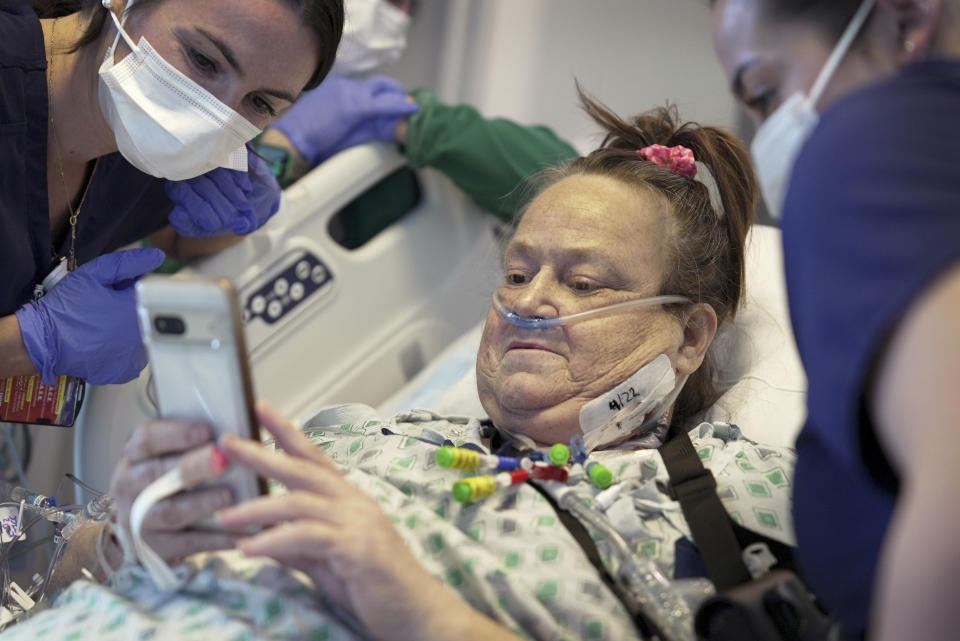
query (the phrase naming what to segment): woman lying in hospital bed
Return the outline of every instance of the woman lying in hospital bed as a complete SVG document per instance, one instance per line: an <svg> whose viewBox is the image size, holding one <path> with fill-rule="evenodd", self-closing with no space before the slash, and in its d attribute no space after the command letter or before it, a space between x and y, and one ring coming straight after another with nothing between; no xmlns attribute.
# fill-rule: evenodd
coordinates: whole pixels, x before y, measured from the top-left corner
<svg viewBox="0 0 960 641"><path fill-rule="evenodd" d="M742 525L786 544L793 544L788 501L794 454L786 448L757 446L728 424L698 422L716 398L710 348L719 326L728 325L743 296L744 243L757 195L747 154L738 141L718 130L678 124L662 109L625 122L589 101L586 108L609 133L600 150L541 176L540 187L504 248L504 276L486 320L477 361L478 392L490 422L412 411L384 421L368 417L343 425L309 423L301 430L264 405L258 409L263 427L275 437L267 446L227 436L214 451L204 426L169 422L150 423L132 436L112 481L120 527L126 527L133 498L165 470L189 460L195 481L221 473L220 454L288 488L238 506L220 489L191 490L154 506L143 522L143 538L163 559L182 561L176 570L184 585L175 595L161 592L140 565L128 564L112 574L109 588L83 579L68 586L51 608L8 630L3 639L94 639L305 639L502 639L514 634L536 638L634 638L640 635L620 599L569 532L553 502L572 491L607 571L616 578L625 564L652 561L666 576L680 578L696 565L688 527L678 504L667 495L667 475L657 448L666 439L668 425L683 426L714 477L729 514ZM451 486L464 475L436 464L438 445L517 455L583 434L592 461L604 464L613 474L613 493L593 484L581 465L570 467L568 482L535 481L507 486L480 500L461 502L451 497ZM93 526L79 533L57 573L119 566L120 553L109 532ZM212 513L226 532L262 525L258 534L244 535L189 528ZM627 542L629 557L616 544L617 534ZM599 312L588 318L570 318L592 309Z"/></svg>

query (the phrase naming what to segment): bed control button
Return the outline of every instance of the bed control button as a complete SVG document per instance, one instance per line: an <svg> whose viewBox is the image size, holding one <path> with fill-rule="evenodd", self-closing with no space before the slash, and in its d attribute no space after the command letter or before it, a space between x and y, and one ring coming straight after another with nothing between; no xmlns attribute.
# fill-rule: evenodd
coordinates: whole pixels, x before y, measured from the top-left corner
<svg viewBox="0 0 960 641"><path fill-rule="evenodd" d="M283 307L282 303L278 300L272 300L267 308L267 314L270 318L275 319L281 315L283 311Z"/></svg>
<svg viewBox="0 0 960 641"><path fill-rule="evenodd" d="M294 302L298 302L303 298L305 291L304 285L299 282L294 282L290 287L290 297Z"/></svg>
<svg viewBox="0 0 960 641"><path fill-rule="evenodd" d="M305 280L309 277L310 273L311 267L310 263L306 260L302 260L296 265L295 272L297 278L301 280Z"/></svg>

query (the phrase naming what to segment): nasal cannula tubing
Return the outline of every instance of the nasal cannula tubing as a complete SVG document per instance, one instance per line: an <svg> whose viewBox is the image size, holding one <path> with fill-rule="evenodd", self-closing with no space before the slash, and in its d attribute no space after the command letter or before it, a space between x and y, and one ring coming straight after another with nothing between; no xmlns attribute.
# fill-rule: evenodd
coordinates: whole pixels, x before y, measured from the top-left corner
<svg viewBox="0 0 960 641"><path fill-rule="evenodd" d="M493 305L502 318L513 325L526 329L549 329L594 317L630 309L671 304L687 304L693 302L684 296L674 295L664 295L621 302L565 316L547 317L521 316L514 311L507 308L500 302L499 297L496 293L493 298Z"/></svg>

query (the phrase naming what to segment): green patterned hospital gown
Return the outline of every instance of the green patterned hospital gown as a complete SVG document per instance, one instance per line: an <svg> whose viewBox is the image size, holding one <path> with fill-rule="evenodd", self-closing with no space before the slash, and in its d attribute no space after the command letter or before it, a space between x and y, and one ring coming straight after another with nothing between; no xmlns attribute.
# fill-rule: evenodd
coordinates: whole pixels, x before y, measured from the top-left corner
<svg viewBox="0 0 960 641"><path fill-rule="evenodd" d="M630 639L638 636L623 606L602 580L543 495L528 484L517 485L471 505L458 504L449 494L453 482L465 474L436 466L434 454L437 443L482 444L483 425L475 419L443 417L417 410L384 422L373 420L338 426L305 426L306 434L346 470L347 478L376 498L429 571L440 577L474 607L525 637L539 639ZM308 579L266 560L245 558L236 552L195 555L176 571L189 579L184 589L174 595L160 594L140 567L125 567L114 576L110 587L79 580L60 594L52 607L0 635L2 641L58 639L103 641L163 639L241 641L251 639L328 640L365 638L357 623L313 593ZM789 502L794 456L791 450L761 447L739 437L735 427L703 423L689 433L701 458L717 477L719 494L732 517L744 526L793 545ZM625 487L605 515L637 552L654 558L671 577L675 542L690 534L679 508L661 489L668 478L658 451L604 452L599 458ZM576 467L568 484L589 503L598 491ZM611 563L610 549L593 531L605 563Z"/></svg>

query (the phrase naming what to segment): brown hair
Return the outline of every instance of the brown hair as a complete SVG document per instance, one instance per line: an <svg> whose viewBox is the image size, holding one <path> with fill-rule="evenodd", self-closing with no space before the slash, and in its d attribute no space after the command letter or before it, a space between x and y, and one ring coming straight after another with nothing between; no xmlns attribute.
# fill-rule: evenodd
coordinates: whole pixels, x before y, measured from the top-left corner
<svg viewBox="0 0 960 641"><path fill-rule="evenodd" d="M564 178L574 175L599 175L611 177L653 193L664 201L672 217L668 239L670 269L666 271L660 294L683 295L695 302L707 303L714 308L720 324L734 316L744 293L745 237L755 215L758 191L748 151L736 136L717 128L680 122L676 108L660 107L625 121L577 86L583 109L607 133L598 149L565 165L545 170L534 178L534 191L539 192ZM648 160L637 151L652 144L668 146L682 145L692 151L696 160L706 166L713 175L722 205L722 213L714 209L707 186L699 179L685 177ZM719 395L714 382L714 364L709 351L701 368L690 376L676 403L673 421L683 423L712 404ZM678 316L683 317L684 305L671 306Z"/></svg>
<svg viewBox="0 0 960 641"><path fill-rule="evenodd" d="M295 5L299 10L302 20L313 29L320 43L320 53L315 71L303 90L311 89L319 85L332 68L342 34L344 22L344 0L284 0ZM37 14L42 18L60 17L83 11L88 15L88 22L83 34L71 47L71 51L76 51L98 39L108 18L107 11L99 0L33 0L32 5ZM137 0L131 11L138 11L161 0Z"/></svg>

